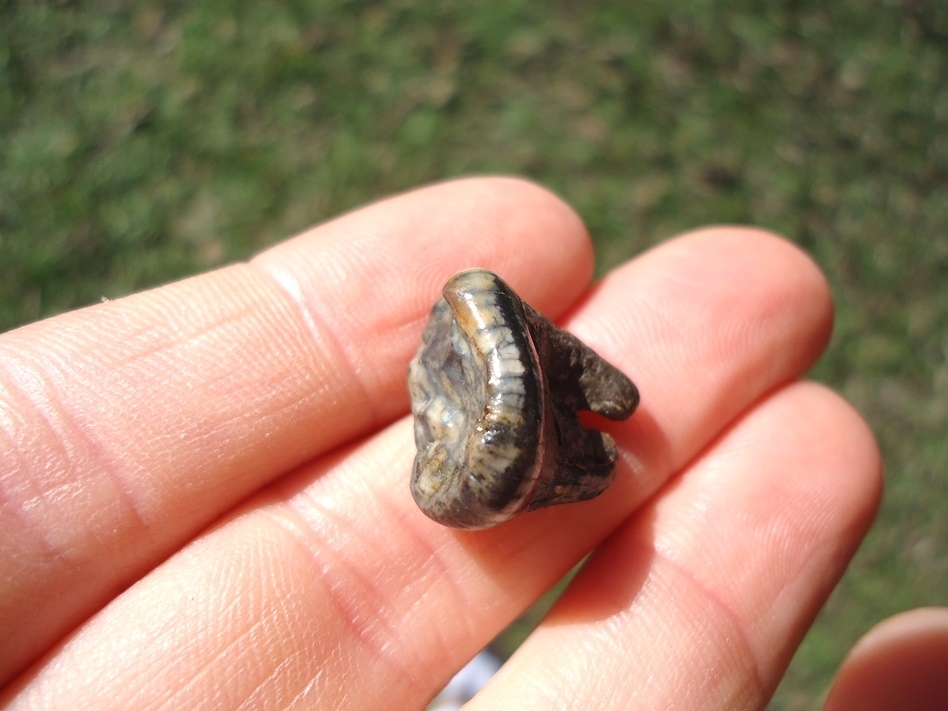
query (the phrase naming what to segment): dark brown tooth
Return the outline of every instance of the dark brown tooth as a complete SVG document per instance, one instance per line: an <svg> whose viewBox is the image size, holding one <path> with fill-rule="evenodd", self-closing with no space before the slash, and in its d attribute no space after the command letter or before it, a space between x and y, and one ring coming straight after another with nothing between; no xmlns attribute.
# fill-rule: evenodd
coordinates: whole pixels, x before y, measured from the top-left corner
<svg viewBox="0 0 948 711"><path fill-rule="evenodd" d="M497 275L482 269L470 269L450 277L433 309L419 351L410 364L409 377L417 449L411 481L412 494L422 511L440 523L458 528L479 529L497 525L524 511L593 498L605 490L614 478L616 447L610 436L579 424L578 411L589 410L615 420L627 419L637 407L640 395L632 382L577 338L560 329L524 302Z"/></svg>

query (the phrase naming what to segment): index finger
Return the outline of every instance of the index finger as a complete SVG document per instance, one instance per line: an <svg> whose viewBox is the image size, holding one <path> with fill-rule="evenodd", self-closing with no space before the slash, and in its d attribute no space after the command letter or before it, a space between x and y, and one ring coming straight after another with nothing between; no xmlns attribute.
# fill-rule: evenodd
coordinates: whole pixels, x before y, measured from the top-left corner
<svg viewBox="0 0 948 711"><path fill-rule="evenodd" d="M6 680L104 602L110 593L127 585L242 498L282 473L402 414L408 405L404 382L406 365L435 296L446 277L460 268L479 264L500 272L546 311L559 313L586 287L593 259L585 230L572 211L552 195L520 180L480 179L435 186L368 207L279 245L251 261L121 300L88 308L11 332L0 339L0 455L0 576L6 582L0 605L0 682Z"/></svg>

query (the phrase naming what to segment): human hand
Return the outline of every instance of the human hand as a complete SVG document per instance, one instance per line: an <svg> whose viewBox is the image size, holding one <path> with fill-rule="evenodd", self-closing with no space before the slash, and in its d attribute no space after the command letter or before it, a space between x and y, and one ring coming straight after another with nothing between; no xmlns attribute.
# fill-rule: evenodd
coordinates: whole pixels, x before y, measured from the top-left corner
<svg viewBox="0 0 948 711"><path fill-rule="evenodd" d="M823 386L796 380L818 357L831 331L832 305L825 281L811 261L788 243L754 230L716 227L667 242L588 287L593 257L583 226L566 206L538 188L512 180L480 179L435 186L364 208L264 252L254 260L141 294L57 317L7 334L0 341L0 421L7 444L0 453L0 545L2 565L0 668L7 704L53 708L419 708L473 654L592 549L596 551L541 626L474 702L471 708L762 708L800 640L872 521L880 493L880 460L871 434L853 409ZM471 265L494 269L537 309L560 321L637 382L643 403L632 419L609 427L621 450L616 483L595 501L531 513L488 532L458 532L430 522L413 504L407 485L413 452L405 371L439 288L449 274Z"/></svg>

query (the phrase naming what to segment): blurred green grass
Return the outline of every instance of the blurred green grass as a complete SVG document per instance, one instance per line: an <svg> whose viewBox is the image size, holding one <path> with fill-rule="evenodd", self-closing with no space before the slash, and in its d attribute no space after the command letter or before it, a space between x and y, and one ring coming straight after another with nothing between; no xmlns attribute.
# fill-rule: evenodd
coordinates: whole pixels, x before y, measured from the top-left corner
<svg viewBox="0 0 948 711"><path fill-rule="evenodd" d="M0 330L239 259L293 232L379 196L454 175L491 172L523 174L559 192L581 212L596 241L600 271L682 230L708 223L745 222L779 231L806 249L830 276L839 309L832 346L813 374L850 398L869 419L882 444L888 470L886 498L877 524L799 652L771 708L813 709L845 651L872 623L902 608L948 602L948 272L948 4L918 0L877 2L751 1L540 3L506 0L371 3L318 0L274 3L231 1L136 3L0 2Z"/></svg>

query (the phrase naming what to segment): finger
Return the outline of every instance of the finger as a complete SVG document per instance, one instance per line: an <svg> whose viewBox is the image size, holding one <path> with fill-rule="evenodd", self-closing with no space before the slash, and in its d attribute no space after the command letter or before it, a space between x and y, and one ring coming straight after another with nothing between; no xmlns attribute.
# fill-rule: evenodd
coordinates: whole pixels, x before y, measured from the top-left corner
<svg viewBox="0 0 948 711"><path fill-rule="evenodd" d="M86 698L149 698L160 690L186 688L192 695L175 700L193 702L214 694L214 681L226 673L229 692L244 698L261 693L364 707L417 708L468 658L592 548L750 403L809 366L826 341L831 313L825 283L810 261L785 242L757 232L717 230L690 236L649 253L612 275L571 315L570 326L638 382L643 398L642 411L612 431L625 449L616 484L597 501L534 513L487 532L465 533L446 529L426 519L412 503L406 483L413 451L410 422L402 421L367 443L282 482L241 515L211 532L103 611L22 684L25 700L47 704L63 693L74 707ZM109 648L110 639L129 640L122 649L135 649L147 639L162 639L159 649L144 658ZM238 680L224 670L234 668L255 670ZM168 615L152 621L147 611L161 607ZM194 615L202 621L203 635L194 636ZM84 674L68 674L81 661Z"/></svg>
<svg viewBox="0 0 948 711"><path fill-rule="evenodd" d="M71 313L9 333L0 342L0 488L0 575L6 582L0 605L0 681L6 678L125 585L242 498L285 471L407 411L406 367L427 314L445 278L460 268L478 264L494 268L551 311L560 312L584 287L591 271L591 252L582 224L566 206L546 192L520 181L498 180L460 181L422 190L363 209L265 252L255 260L122 300Z"/></svg>
<svg viewBox="0 0 948 711"><path fill-rule="evenodd" d="M797 384L784 389L754 409L654 501L620 529L595 554L551 612L473 706L489 708L501 697L510 708L550 708L568 701L574 708L700 708L759 709L765 706L800 640L854 553L875 512L880 493L880 460L871 435L858 415L834 394L814 384Z"/></svg>
<svg viewBox="0 0 948 711"><path fill-rule="evenodd" d="M893 616L872 628L852 649L837 674L823 711L883 711L902 708L917 711L937 711L944 709L948 693L948 677L945 672L948 667L948 608L920 608Z"/></svg>

